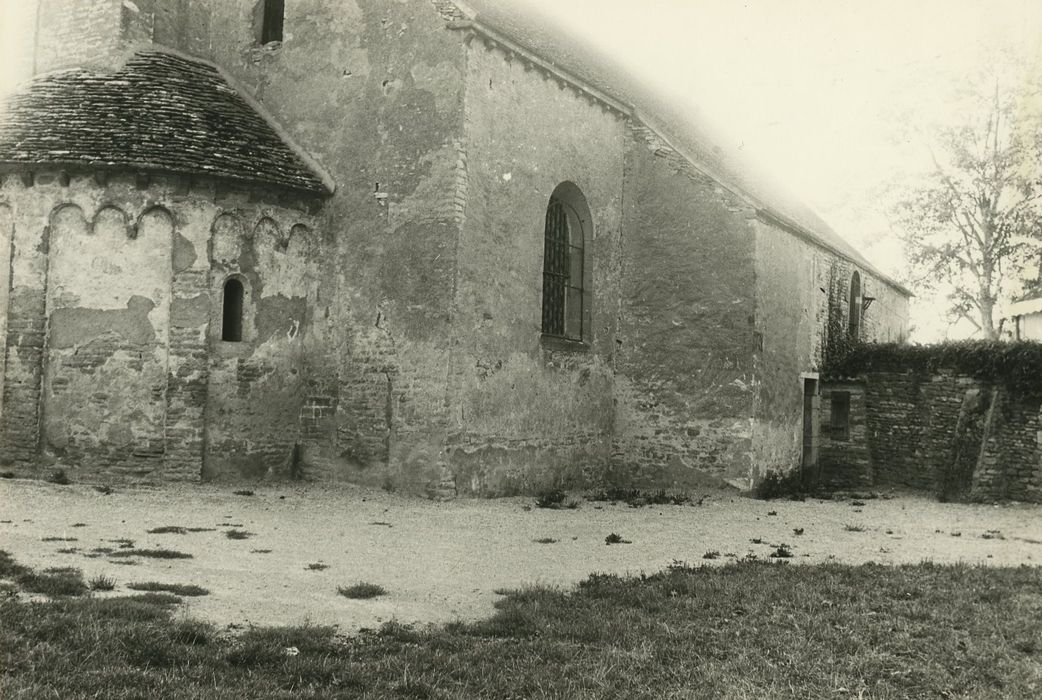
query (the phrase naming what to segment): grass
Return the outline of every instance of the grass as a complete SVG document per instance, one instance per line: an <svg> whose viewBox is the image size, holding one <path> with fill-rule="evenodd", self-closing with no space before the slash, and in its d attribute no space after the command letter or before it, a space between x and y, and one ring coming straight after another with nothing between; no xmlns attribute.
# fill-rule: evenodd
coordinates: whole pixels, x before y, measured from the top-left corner
<svg viewBox="0 0 1042 700"><path fill-rule="evenodd" d="M30 571L17 577L16 582L27 592L42 594L53 597L78 596L84 595L88 590L88 584L84 581L82 573L79 569L63 567L45 569L41 572Z"/></svg>
<svg viewBox="0 0 1042 700"><path fill-rule="evenodd" d="M60 485L67 485L72 482L64 469L60 469L53 472L47 479L49 482Z"/></svg>
<svg viewBox="0 0 1042 700"><path fill-rule="evenodd" d="M851 524L849 523L844 525L844 530L850 532L863 532L867 530L863 525L857 524Z"/></svg>
<svg viewBox="0 0 1042 700"><path fill-rule="evenodd" d="M682 505L691 503L691 497L682 493L672 493L665 490L649 491L632 488L620 488L615 487L588 495L587 500L603 502L623 502L633 508L651 505Z"/></svg>
<svg viewBox="0 0 1042 700"><path fill-rule="evenodd" d="M46 542L72 542L77 541L77 537L61 536L48 536L41 538L41 541Z"/></svg>
<svg viewBox="0 0 1042 700"><path fill-rule="evenodd" d="M350 638L339 637L332 627L255 628L231 637L204 623L183 620L173 614L178 597L160 593L103 599L69 598L34 605L12 598L0 601L0 645L5 651L4 695L14 697L162 697L166 698L391 697L581 697L628 698L687 697L770 698L1038 697L1042 644L1038 615L1042 605L1042 569L924 565L800 566L745 562L697 568L679 564L655 575L630 578L594 574L571 591L528 588L499 598L495 615L484 621L418 628L396 623Z"/></svg>
<svg viewBox="0 0 1042 700"><path fill-rule="evenodd" d="M233 529L225 532L227 539L244 540L252 537L254 533L243 530Z"/></svg>
<svg viewBox="0 0 1042 700"><path fill-rule="evenodd" d="M239 490L233 491L233 495L244 496L251 496L256 495L254 491L246 489L242 489L244 490Z"/></svg>
<svg viewBox="0 0 1042 700"><path fill-rule="evenodd" d="M622 544L630 544L633 543L629 540L625 539L620 535L616 533L610 533L605 539L605 545Z"/></svg>
<svg viewBox="0 0 1042 700"><path fill-rule="evenodd" d="M329 568L329 565L319 562L311 563L306 566L306 570L315 571L319 571L324 570Z"/></svg>
<svg viewBox="0 0 1042 700"><path fill-rule="evenodd" d="M130 549L121 549L108 555L110 557L143 557L165 559L186 559L194 557L191 554L169 549Z"/></svg>
<svg viewBox="0 0 1042 700"><path fill-rule="evenodd" d="M388 592L381 585L364 582L360 582L349 586L340 586L337 590L340 595L352 599L369 599L384 595Z"/></svg>
<svg viewBox="0 0 1042 700"><path fill-rule="evenodd" d="M208 595L210 591L199 586L188 584L166 584L152 581L150 582L143 582L126 584L126 588L133 590L156 592L164 592L180 596L196 597Z"/></svg>
<svg viewBox="0 0 1042 700"><path fill-rule="evenodd" d="M558 542L560 540L550 537L536 538L533 542L540 544L553 544Z"/></svg>
<svg viewBox="0 0 1042 700"><path fill-rule="evenodd" d="M172 525L160 526L147 530L147 534L185 534L199 532L206 532L215 531L216 528L202 527L188 527Z"/></svg>
<svg viewBox="0 0 1042 700"><path fill-rule="evenodd" d="M544 491L537 495L535 502L535 507L546 509L577 509L581 503L581 499L568 495L565 491L555 489Z"/></svg>
<svg viewBox="0 0 1042 700"><path fill-rule="evenodd" d="M115 580L101 575L89 580L89 586L92 591L112 591L115 587Z"/></svg>

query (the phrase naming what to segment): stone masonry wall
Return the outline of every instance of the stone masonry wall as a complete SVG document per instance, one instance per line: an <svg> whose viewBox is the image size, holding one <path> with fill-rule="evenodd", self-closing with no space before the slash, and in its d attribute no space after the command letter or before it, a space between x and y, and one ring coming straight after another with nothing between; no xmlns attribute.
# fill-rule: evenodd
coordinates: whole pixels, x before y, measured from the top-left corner
<svg viewBox="0 0 1042 700"><path fill-rule="evenodd" d="M0 188L0 209L8 220L10 273L3 294L7 326L0 425L0 459L32 475L51 467L63 467L79 477L160 481L250 476L289 469L299 435L300 406L271 388L274 374L284 384L304 385L305 338L311 338L309 309L319 295L315 275L288 259L316 259L309 245L315 221L293 203L260 204L211 184L176 178L39 172L28 180L8 175ZM253 277L254 298L246 304L250 335L231 352L220 348L221 288L227 268L227 248L247 248L234 272ZM221 217L234 215L256 222L279 221L287 237L264 230L251 237L243 232L232 242L211 235ZM235 378L227 379L228 354L235 356Z"/></svg>
<svg viewBox="0 0 1042 700"><path fill-rule="evenodd" d="M853 467L847 474L857 477L846 484L898 486L930 491L947 500L1016 500L1042 503L1042 393L1037 388L988 383L971 377L942 372L930 376L909 372L873 372L854 384L828 383L822 397L835 390L851 390L851 426L863 423L866 428L863 434L852 429L850 441L844 443L830 442L822 448L822 460ZM828 410L823 399L821 416L823 424L827 424ZM863 403L852 398L863 393Z"/></svg>
<svg viewBox="0 0 1042 700"><path fill-rule="evenodd" d="M756 326L758 349L756 360L757 391L753 445L755 461L766 469L785 472L798 468L802 449L803 413L803 376L816 376L822 364L831 333L839 333L839 343L846 337L849 317L849 293L851 277L856 270L861 278L862 298L872 296L875 300L863 315L860 339L867 342L899 341L905 339L908 323L907 298L890 284L851 262L774 224L761 220L756 222Z"/></svg>
<svg viewBox="0 0 1042 700"><path fill-rule="evenodd" d="M624 197L623 280L616 354L616 431L613 449L613 476L645 486L689 487L724 481L747 487L754 468L750 455L754 382L754 235L749 222L751 212L745 204L710 180L688 169L683 160L645 128L635 125L628 134Z"/></svg>
<svg viewBox="0 0 1042 700"><path fill-rule="evenodd" d="M454 305L454 373L449 402L451 409L449 465L459 491L491 495L599 483L606 471L612 424L612 367L618 299L624 123L618 117L536 67L475 36L469 40L465 84L466 210L459 243L459 274ZM584 293L588 319L581 344L541 337L544 236L547 206L557 186L567 182L579 188L593 220L586 224L584 261L591 282Z"/></svg>

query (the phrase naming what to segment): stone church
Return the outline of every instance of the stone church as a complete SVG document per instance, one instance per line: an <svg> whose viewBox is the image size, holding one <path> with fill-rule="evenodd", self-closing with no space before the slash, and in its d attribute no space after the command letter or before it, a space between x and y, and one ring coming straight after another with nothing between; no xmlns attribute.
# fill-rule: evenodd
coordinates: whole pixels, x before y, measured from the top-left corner
<svg viewBox="0 0 1042 700"><path fill-rule="evenodd" d="M491 0L38 0L24 82L0 107L0 457L3 468L28 477L63 468L75 480L152 482L269 479L340 480L434 496L507 494L611 485L686 489L712 484L752 485L768 471L792 472L814 458L813 411L823 350L836 337L894 341L906 335L908 291L872 265L808 209L786 197L712 140L710 130L556 27Z"/></svg>

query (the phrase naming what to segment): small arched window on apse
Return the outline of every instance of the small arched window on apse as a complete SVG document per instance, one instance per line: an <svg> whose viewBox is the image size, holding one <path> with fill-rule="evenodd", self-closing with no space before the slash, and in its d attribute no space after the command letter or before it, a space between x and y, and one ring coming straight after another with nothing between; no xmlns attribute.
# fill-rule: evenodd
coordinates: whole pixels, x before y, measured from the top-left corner
<svg viewBox="0 0 1042 700"><path fill-rule="evenodd" d="M225 282L223 292L222 341L233 342L241 342L243 332L244 286L239 279L232 277Z"/></svg>
<svg viewBox="0 0 1042 700"><path fill-rule="evenodd" d="M542 332L547 335L578 341L589 340L591 333L591 268L586 250L592 237L592 218L585 198L577 186L566 181L556 188L550 198L545 215L544 238L542 311Z"/></svg>
<svg viewBox="0 0 1042 700"><path fill-rule="evenodd" d="M862 296L860 276L858 272L854 271L851 277L849 293L848 320L848 337L852 340L859 340L861 330L862 310L861 300Z"/></svg>

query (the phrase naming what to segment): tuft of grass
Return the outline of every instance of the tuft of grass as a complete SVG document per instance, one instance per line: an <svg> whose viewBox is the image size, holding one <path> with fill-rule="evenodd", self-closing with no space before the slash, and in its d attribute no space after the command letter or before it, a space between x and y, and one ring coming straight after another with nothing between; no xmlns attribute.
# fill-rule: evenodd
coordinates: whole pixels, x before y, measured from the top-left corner
<svg viewBox="0 0 1042 700"><path fill-rule="evenodd" d="M533 542L540 544L553 544L558 542L559 540L554 538L548 537L536 538Z"/></svg>
<svg viewBox="0 0 1042 700"><path fill-rule="evenodd" d="M174 526L161 526L150 529L146 531L149 534L187 534L187 528L180 526Z"/></svg>
<svg viewBox="0 0 1042 700"><path fill-rule="evenodd" d="M81 570L69 567L48 568L41 572L29 571L17 577L16 581L25 591L46 595L52 597L79 596L84 595L88 589L88 585L84 580Z"/></svg>
<svg viewBox="0 0 1042 700"><path fill-rule="evenodd" d="M232 529L225 532L227 539L242 540L247 539L253 536L255 534L244 530Z"/></svg>
<svg viewBox="0 0 1042 700"><path fill-rule="evenodd" d="M133 590L170 593L179 596L185 596L192 597L209 595L210 591L202 587L190 584L168 584L152 581L126 584L126 588Z"/></svg>
<svg viewBox="0 0 1042 700"><path fill-rule="evenodd" d="M319 571L324 570L329 568L329 565L319 562L307 564L306 570L315 571Z"/></svg>
<svg viewBox="0 0 1042 700"><path fill-rule="evenodd" d="M16 562L10 553L0 549L0 578L7 579L14 579L27 573L32 572L30 568Z"/></svg>
<svg viewBox="0 0 1042 700"><path fill-rule="evenodd" d="M784 543L780 543L769 555L769 557L776 558L791 558L794 556L792 551L788 545Z"/></svg>
<svg viewBox="0 0 1042 700"><path fill-rule="evenodd" d="M101 575L93 578L89 581L89 586L92 591L112 591L115 587L115 583L114 579Z"/></svg>
<svg viewBox="0 0 1042 700"><path fill-rule="evenodd" d="M703 559L712 560L718 559L720 556L720 552L716 550L712 550L705 552L702 556Z"/></svg>
<svg viewBox="0 0 1042 700"><path fill-rule="evenodd" d="M340 595L352 599L369 599L384 595L388 592L381 585L364 582L360 582L349 586L339 586L337 590Z"/></svg>
<svg viewBox="0 0 1042 700"><path fill-rule="evenodd" d="M853 524L849 523L844 525L844 530L850 532L863 532L867 530L863 525L857 524Z"/></svg>
<svg viewBox="0 0 1042 700"><path fill-rule="evenodd" d="M580 499L568 495L566 492L556 489L544 491L537 495L535 502L535 507L546 509L577 509L580 503Z"/></svg>
<svg viewBox="0 0 1042 700"><path fill-rule="evenodd" d="M108 555L111 557L143 557L165 559L183 559L194 558L191 554L169 549L122 549Z"/></svg>
<svg viewBox="0 0 1042 700"><path fill-rule="evenodd" d="M67 485L71 483L71 481L68 475L64 469L58 469L50 474L50 475L47 479L48 482L60 485Z"/></svg>
<svg viewBox="0 0 1042 700"><path fill-rule="evenodd" d="M605 545L622 544L629 544L633 542L625 539L620 535L616 533L610 533L605 539Z"/></svg>
<svg viewBox="0 0 1042 700"><path fill-rule="evenodd" d="M597 492L589 495L586 500L612 503L623 502L634 508L651 505L683 505L691 503L691 497L686 494L669 492L663 489L656 491L645 491L640 489L612 487L606 490Z"/></svg>

